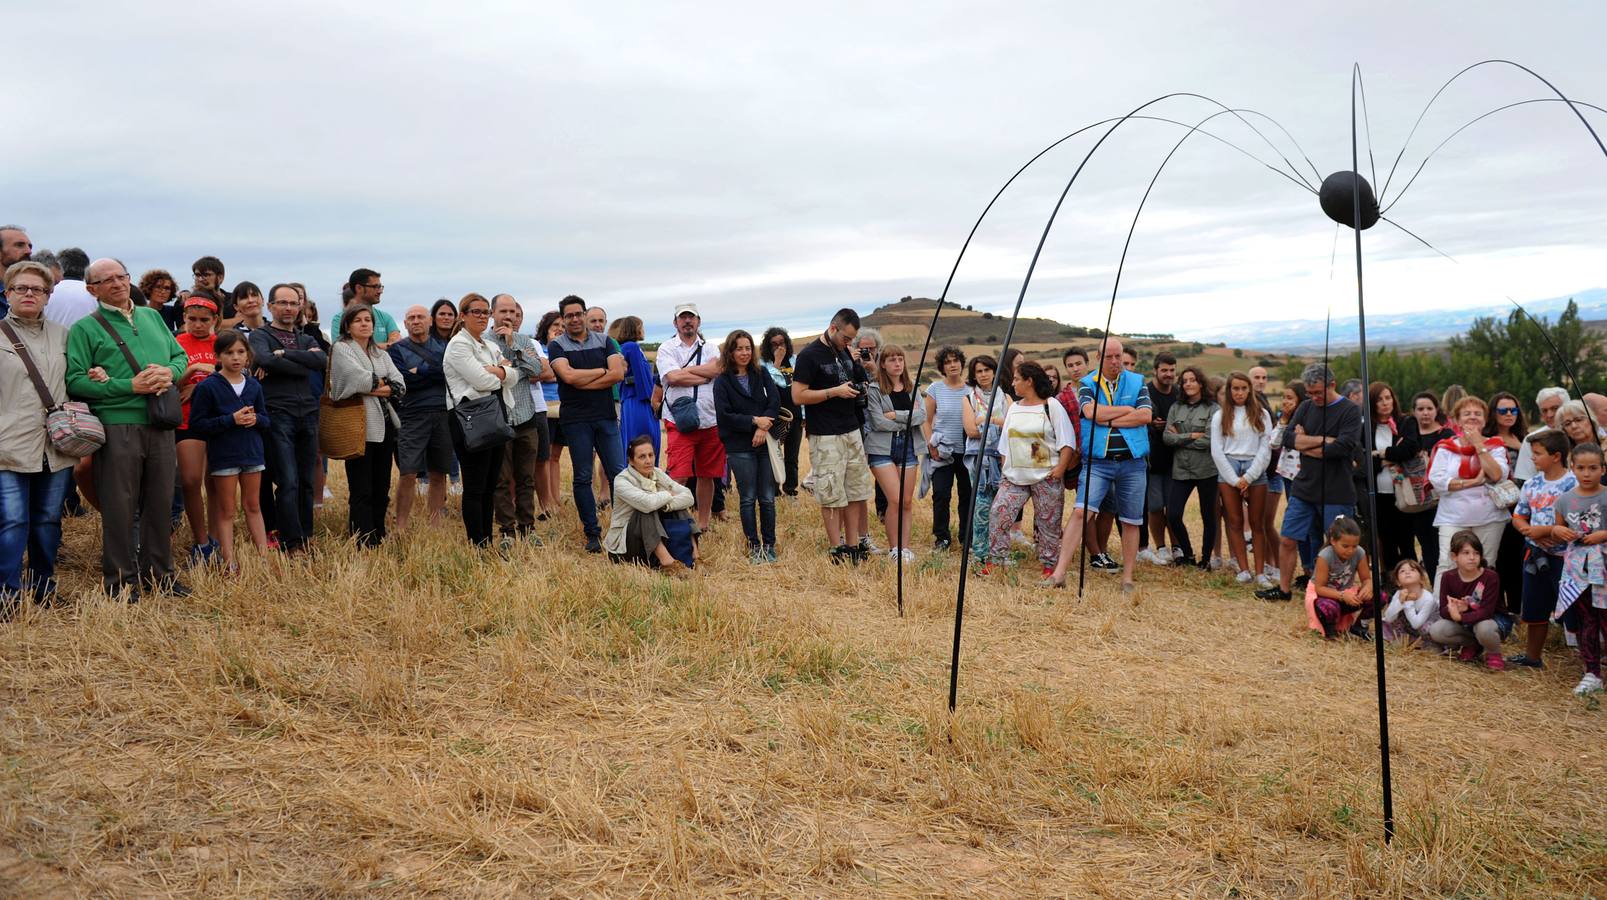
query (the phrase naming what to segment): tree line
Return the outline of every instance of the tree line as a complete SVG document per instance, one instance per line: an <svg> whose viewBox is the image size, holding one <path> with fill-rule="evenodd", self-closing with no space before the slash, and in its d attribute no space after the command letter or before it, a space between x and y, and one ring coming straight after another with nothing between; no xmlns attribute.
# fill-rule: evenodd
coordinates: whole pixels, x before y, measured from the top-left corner
<svg viewBox="0 0 1607 900"><path fill-rule="evenodd" d="M1411 396L1425 390L1439 396L1450 384L1460 384L1471 394L1485 399L1502 390L1515 394L1526 409L1530 421L1536 421L1535 396L1542 387L1562 386L1577 398L1589 390L1600 390L1607 375L1607 361L1602 336L1586 328L1572 299L1554 324L1548 317L1535 318L1517 309L1504 319L1494 316L1477 318L1465 334L1452 338L1444 348L1402 352L1385 346L1369 353L1369 378L1390 383L1403 407L1409 409ZM1360 377L1360 352L1355 350L1329 360L1339 382ZM1290 360L1279 372L1285 384L1299 380L1307 360ZM1575 385L1568 370L1580 380Z"/></svg>

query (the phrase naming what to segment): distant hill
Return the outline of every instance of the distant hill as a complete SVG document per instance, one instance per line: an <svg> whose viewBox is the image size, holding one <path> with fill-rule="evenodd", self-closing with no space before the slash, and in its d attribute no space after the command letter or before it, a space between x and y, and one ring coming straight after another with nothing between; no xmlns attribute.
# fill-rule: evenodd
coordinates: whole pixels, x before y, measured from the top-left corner
<svg viewBox="0 0 1607 900"><path fill-rule="evenodd" d="M1275 371L1289 359L1289 354L1264 352L1175 338L1170 335L1143 335L1123 339L1139 353L1141 369L1147 373L1157 352L1168 351L1178 357L1180 366L1196 365L1212 376L1261 364ZM946 305L939 318L928 359L928 374L937 349L946 344L958 345L968 358L981 354L996 355L1002 347L1009 317ZM1022 317L1017 323L1011 344L1029 358L1060 367L1064 351L1074 346L1088 350L1090 357L1097 355L1102 333L1097 327L1071 325L1050 319ZM904 347L914 363L920 353L938 301L911 297L883 306L862 317L862 325L874 327L882 334L884 341Z"/></svg>
<svg viewBox="0 0 1607 900"><path fill-rule="evenodd" d="M1398 313L1381 310L1368 316L1368 341L1370 348L1385 346L1401 349L1436 347L1464 333L1478 317L1494 317L1504 320L1515 308L1509 304L1462 309L1445 309ZM1244 340L1251 336L1259 347L1300 354L1321 354L1326 321L1319 319L1302 320L1259 321L1193 331L1186 336L1206 342ZM1577 302L1581 320L1607 319L1607 288L1595 288L1565 296L1524 303L1524 309L1534 316L1555 318L1562 313L1571 298ZM1351 315L1333 317L1330 332L1330 350L1335 353L1355 349L1358 345L1358 319Z"/></svg>

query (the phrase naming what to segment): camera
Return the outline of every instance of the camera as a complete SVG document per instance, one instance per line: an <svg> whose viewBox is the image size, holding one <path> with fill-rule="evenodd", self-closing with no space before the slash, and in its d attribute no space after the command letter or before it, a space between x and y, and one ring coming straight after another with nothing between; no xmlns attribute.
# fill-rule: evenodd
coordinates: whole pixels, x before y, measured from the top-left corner
<svg viewBox="0 0 1607 900"><path fill-rule="evenodd" d="M868 408L868 396L869 384L868 380L858 380L849 382L857 393L854 399L857 408L863 410Z"/></svg>

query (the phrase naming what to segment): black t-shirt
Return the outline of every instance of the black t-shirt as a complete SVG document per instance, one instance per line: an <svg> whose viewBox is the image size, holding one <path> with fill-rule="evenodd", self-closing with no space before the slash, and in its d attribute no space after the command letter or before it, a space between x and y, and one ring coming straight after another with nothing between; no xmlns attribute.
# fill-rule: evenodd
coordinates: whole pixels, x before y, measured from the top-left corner
<svg viewBox="0 0 1607 900"><path fill-rule="evenodd" d="M840 353L823 341L817 339L797 353L793 375L794 382L813 390L826 390L844 383L868 380L865 371L846 351ZM861 421L856 400L852 398L831 398L822 402L806 406L805 419L807 434L814 436L847 434L861 429Z"/></svg>
<svg viewBox="0 0 1607 900"><path fill-rule="evenodd" d="M1171 394L1160 392L1154 381L1150 381L1148 385L1149 396L1153 407L1153 415L1161 420L1161 425L1151 425L1149 429L1149 448L1150 469L1169 476L1172 471L1174 449L1166 445L1162 437L1165 428L1164 424L1170 409L1179 397L1178 383L1174 380Z"/></svg>
<svg viewBox="0 0 1607 900"><path fill-rule="evenodd" d="M1361 410L1353 403L1341 397L1326 406L1308 399L1302 402L1287 425L1284 436L1285 452L1293 452L1297 426L1301 426L1307 436L1331 436L1335 439L1325 449L1323 458L1302 457L1300 472L1288 490L1291 495L1307 503L1352 506L1356 503L1355 483L1351 476L1353 455L1361 439Z"/></svg>
<svg viewBox="0 0 1607 900"><path fill-rule="evenodd" d="M899 390L891 393L889 399L895 411L912 411L913 407L913 398L910 391L906 390Z"/></svg>

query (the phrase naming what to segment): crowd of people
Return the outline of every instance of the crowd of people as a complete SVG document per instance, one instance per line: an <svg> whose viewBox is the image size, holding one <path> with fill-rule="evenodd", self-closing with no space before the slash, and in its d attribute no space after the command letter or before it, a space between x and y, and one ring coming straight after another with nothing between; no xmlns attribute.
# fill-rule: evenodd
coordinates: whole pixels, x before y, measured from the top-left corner
<svg viewBox="0 0 1607 900"><path fill-rule="evenodd" d="M510 294L472 294L407 308L400 327L381 307L382 274L366 267L352 271L327 335L302 283L223 285L223 262L198 258L187 290L160 268L133 278L122 262L73 250L35 254L25 228L0 227L0 390L0 613L10 615L24 598L53 603L62 518L89 505L100 511L102 587L132 602L147 592L188 595L173 549L174 530L188 521L189 564L237 568L236 519L263 555L308 553L330 458L344 463L349 492L346 532L362 548L385 541L395 497L394 527L442 521L450 483L461 493L464 534L479 548L541 542L535 525L560 514L559 459L569 449L574 509L585 551L683 576L700 563L698 545L734 487L751 564L777 561L776 499L812 493L832 563L859 565L878 555L914 562L914 504L931 493L933 553L965 548L984 577L1036 558L1046 587L1063 587L1080 560L1132 591L1138 564L1219 570L1267 602L1304 597L1310 627L1328 637L1363 635L1376 609L1389 634L1488 665L1537 667L1552 623L1562 624L1585 665L1578 692L1601 690L1600 654L1607 617L1600 423L1607 400L1548 387L1534 401L1544 425L1529 431L1519 397L1418 393L1407 407L1388 384L1337 383L1327 365L1311 365L1273 401L1263 367L1216 378L1161 351L1146 379L1134 351L1113 335L1051 363L938 349L929 383L919 384L914 360L845 308L801 348L782 327L706 340L694 302L672 308L673 336L653 352L644 348L644 324L566 295L527 332L524 305ZM1502 646L1523 623L1524 652L1508 658ZM1185 514L1199 512L1198 544ZM887 546L872 536L873 509Z"/></svg>

